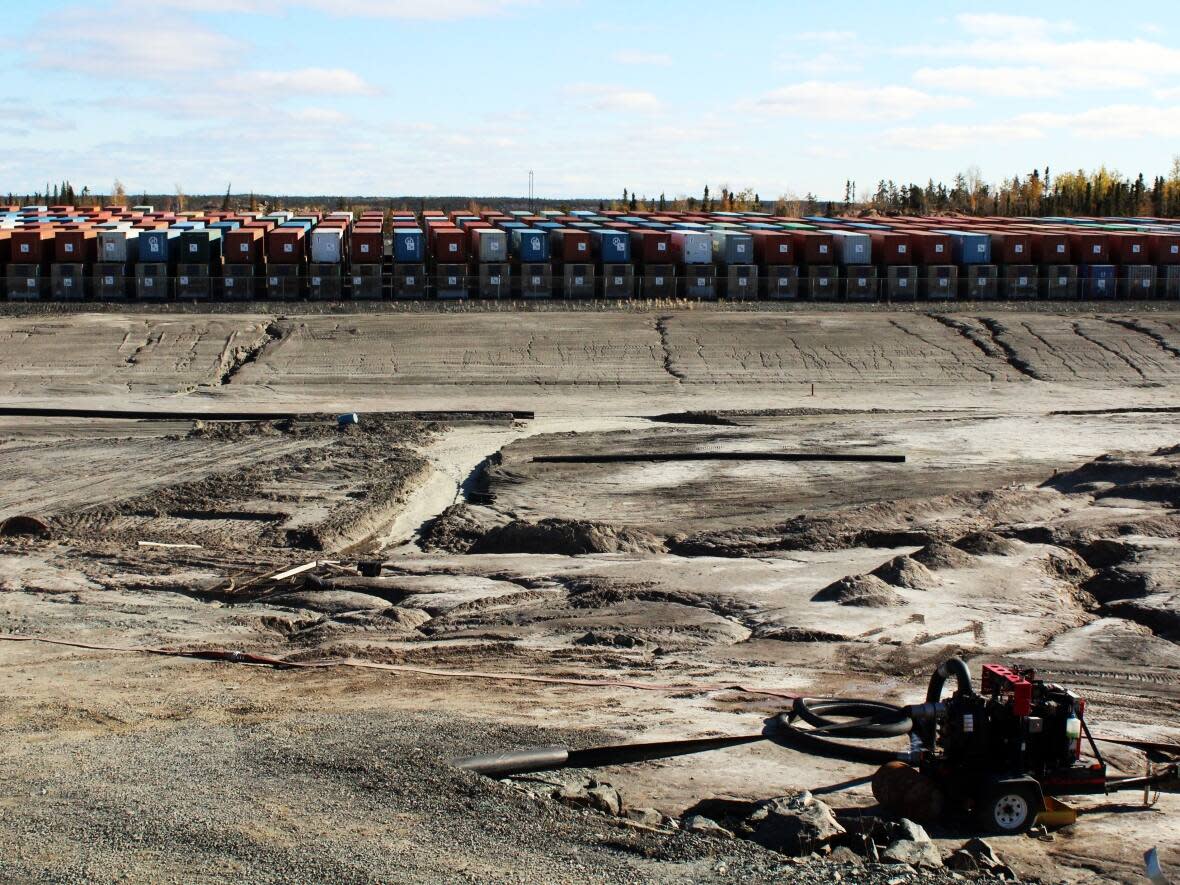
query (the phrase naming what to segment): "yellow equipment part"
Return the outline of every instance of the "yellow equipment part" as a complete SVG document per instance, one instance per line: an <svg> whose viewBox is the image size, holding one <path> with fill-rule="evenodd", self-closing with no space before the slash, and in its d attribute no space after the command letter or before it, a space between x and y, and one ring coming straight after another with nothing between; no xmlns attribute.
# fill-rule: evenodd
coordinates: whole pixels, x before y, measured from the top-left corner
<svg viewBox="0 0 1180 885"><path fill-rule="evenodd" d="M1036 816L1035 824L1053 828L1074 824L1078 816L1076 809L1056 799L1046 796L1044 800L1045 808Z"/></svg>

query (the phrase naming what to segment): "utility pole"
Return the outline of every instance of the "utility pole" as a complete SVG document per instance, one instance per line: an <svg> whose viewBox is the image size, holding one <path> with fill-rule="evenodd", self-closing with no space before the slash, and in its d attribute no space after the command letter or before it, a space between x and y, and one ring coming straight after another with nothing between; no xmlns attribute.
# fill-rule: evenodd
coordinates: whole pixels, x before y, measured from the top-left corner
<svg viewBox="0 0 1180 885"><path fill-rule="evenodd" d="M529 211L535 213L534 196L534 174L533 170L529 170L528 177L529 178L528 193Z"/></svg>

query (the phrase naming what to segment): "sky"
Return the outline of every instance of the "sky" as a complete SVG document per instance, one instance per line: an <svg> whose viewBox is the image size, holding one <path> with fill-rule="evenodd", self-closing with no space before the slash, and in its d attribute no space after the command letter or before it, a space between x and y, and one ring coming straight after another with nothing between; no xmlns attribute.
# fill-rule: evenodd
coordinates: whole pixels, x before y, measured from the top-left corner
<svg viewBox="0 0 1180 885"><path fill-rule="evenodd" d="M644 196L700 194L702 187L753 188L764 200L784 196L841 199L848 178L866 195L881 180L947 180L972 165L990 182L1039 169L1114 168L1129 175L1165 173L1180 150L1180 21L1173 2L1028 3L881 2L803 3L757 0L70 0L6 3L0 55L0 192L26 194L63 178L103 195L118 177L130 192L243 193L381 195L524 195L533 169L538 197L617 197L625 187Z"/></svg>

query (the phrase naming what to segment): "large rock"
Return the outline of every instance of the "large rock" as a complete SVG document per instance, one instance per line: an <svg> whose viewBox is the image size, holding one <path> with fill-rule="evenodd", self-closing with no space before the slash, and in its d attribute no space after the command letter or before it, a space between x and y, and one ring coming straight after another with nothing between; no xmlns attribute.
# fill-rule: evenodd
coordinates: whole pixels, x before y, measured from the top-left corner
<svg viewBox="0 0 1180 885"><path fill-rule="evenodd" d="M732 838L734 834L711 819L699 814L694 814L684 818L683 825L684 831L694 833L724 838Z"/></svg>
<svg viewBox="0 0 1180 885"><path fill-rule="evenodd" d="M930 841L918 841L906 839L902 839L892 842L881 855L882 861L886 863L906 864L914 867L928 869L936 869L943 866L941 856L936 846Z"/></svg>
<svg viewBox="0 0 1180 885"><path fill-rule="evenodd" d="M763 802L744 822L744 827L749 829L749 838L767 848L794 856L805 856L821 848L846 832L830 807L806 790Z"/></svg>

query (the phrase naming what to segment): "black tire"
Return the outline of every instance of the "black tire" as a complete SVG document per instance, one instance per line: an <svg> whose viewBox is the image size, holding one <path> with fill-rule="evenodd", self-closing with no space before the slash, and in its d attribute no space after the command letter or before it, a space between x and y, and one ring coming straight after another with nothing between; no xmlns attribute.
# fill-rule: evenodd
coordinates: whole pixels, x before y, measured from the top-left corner
<svg viewBox="0 0 1180 885"><path fill-rule="evenodd" d="M986 831L999 835L1011 835L1025 832L1033 826L1042 806L1042 801L1038 792L1034 787L1017 783L996 786L986 794L977 811L979 822Z"/></svg>

